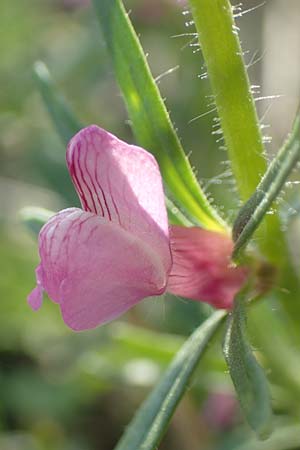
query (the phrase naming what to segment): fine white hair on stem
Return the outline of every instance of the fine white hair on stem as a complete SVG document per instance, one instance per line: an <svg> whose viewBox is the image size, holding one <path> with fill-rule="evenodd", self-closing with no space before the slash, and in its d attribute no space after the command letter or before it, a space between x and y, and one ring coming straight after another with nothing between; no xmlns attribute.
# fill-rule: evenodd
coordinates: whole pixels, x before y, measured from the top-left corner
<svg viewBox="0 0 300 450"><path fill-rule="evenodd" d="M191 15L191 11L189 10L183 10L182 13L182 15L186 16L187 15Z"/></svg>
<svg viewBox="0 0 300 450"><path fill-rule="evenodd" d="M270 103L265 110L262 116L259 121L260 121L261 124L265 119L272 107L273 103Z"/></svg>
<svg viewBox="0 0 300 450"><path fill-rule="evenodd" d="M266 1L263 2L250 8L243 10L242 7L243 6L242 3L239 4L232 7L234 20L235 19L240 18L245 15L245 14L250 13L255 11L261 7L265 6L266 2Z"/></svg>
<svg viewBox="0 0 300 450"><path fill-rule="evenodd" d="M198 39L198 33L196 32L184 32L186 33L175 34L177 35L172 35L171 38L188 37L197 37Z"/></svg>
<svg viewBox="0 0 300 450"><path fill-rule="evenodd" d="M266 53L265 49L262 54L258 56L257 56L259 52L257 49L253 54L249 62L247 64L246 62L246 67L247 71L249 69L255 65L262 60L264 56Z"/></svg>
<svg viewBox="0 0 300 450"><path fill-rule="evenodd" d="M178 70L181 67L178 65L175 66L167 70L161 74L159 75L155 78L155 82L157 83L166 76L171 74Z"/></svg>
<svg viewBox="0 0 300 450"><path fill-rule="evenodd" d="M187 28L194 25L194 20L189 20L191 21L187 21L186 20L185 25Z"/></svg>
<svg viewBox="0 0 300 450"><path fill-rule="evenodd" d="M255 102L267 100L271 100L278 99L284 97L284 95L280 94L276 94L278 95L272 95L262 96L254 98L254 100Z"/></svg>

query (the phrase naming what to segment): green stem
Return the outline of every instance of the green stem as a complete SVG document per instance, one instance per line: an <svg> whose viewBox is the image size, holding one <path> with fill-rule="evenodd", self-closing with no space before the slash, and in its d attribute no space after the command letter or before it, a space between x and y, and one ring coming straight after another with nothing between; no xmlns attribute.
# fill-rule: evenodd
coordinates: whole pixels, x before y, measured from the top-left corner
<svg viewBox="0 0 300 450"><path fill-rule="evenodd" d="M242 200L247 200L255 190L267 168L264 152L264 147L260 127L247 73L242 55L242 51L233 17L231 3L227 0L190 0L191 7L194 19L213 92L222 130L239 192ZM260 231L260 237L261 247L264 252L271 260L275 261L278 251L282 251L282 237L278 217L274 215L265 217L265 228ZM271 235L276 237L276 245L269 243L268 239Z"/></svg>
<svg viewBox="0 0 300 450"><path fill-rule="evenodd" d="M235 27L230 2L226 0L190 0L196 27L199 34L199 41L205 60L218 111L225 140L240 194L243 199L247 199L253 192L260 180L266 169L266 162L264 156L264 148L257 115L253 98L251 94L248 77L242 56L242 51Z"/></svg>

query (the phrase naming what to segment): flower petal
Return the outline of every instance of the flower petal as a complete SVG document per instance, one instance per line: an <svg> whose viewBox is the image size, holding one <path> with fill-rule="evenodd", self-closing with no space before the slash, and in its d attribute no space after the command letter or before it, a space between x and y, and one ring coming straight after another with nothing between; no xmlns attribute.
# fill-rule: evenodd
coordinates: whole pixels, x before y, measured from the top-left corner
<svg viewBox="0 0 300 450"><path fill-rule="evenodd" d="M165 289L168 275L159 254L138 237L121 228L120 226L94 214L75 208L70 208L55 215L41 230L39 240L41 263L39 271L38 285L42 287L54 301L60 304L64 321L75 330L89 329L115 318L146 297L163 293ZM36 291L33 292L31 305L36 306Z"/></svg>
<svg viewBox="0 0 300 450"><path fill-rule="evenodd" d="M178 226L171 226L171 245L173 264L168 283L167 290L171 293L193 299L207 302L218 308L231 308L235 294L239 291L246 280L247 276L247 269L240 267L234 267L230 265L230 258L233 247L232 241L227 235L202 229L198 227L185 228Z"/></svg>
<svg viewBox="0 0 300 450"><path fill-rule="evenodd" d="M41 279L42 269L41 265L38 265L35 272L36 273L36 277L37 285L29 295L28 298L28 302L31 307L34 311L36 311L42 306L43 296L43 288Z"/></svg>
<svg viewBox="0 0 300 450"><path fill-rule="evenodd" d="M124 229L133 233L149 243L157 249L169 238L167 216L161 177L157 162L151 154L139 147L125 143L99 127L92 125L82 130L70 141L67 152L67 162L70 173L84 210L92 212L120 225ZM169 260L169 252L166 253L165 260Z"/></svg>

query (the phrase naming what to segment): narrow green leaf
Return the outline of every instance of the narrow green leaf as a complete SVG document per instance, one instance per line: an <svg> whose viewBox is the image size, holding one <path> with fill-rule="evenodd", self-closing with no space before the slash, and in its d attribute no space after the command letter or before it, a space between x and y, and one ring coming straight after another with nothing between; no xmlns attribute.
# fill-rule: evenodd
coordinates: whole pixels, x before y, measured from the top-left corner
<svg viewBox="0 0 300 450"><path fill-rule="evenodd" d="M292 132L283 146L270 164L265 174L254 193L241 209L233 227L233 238L235 242L233 257L237 258L241 251L249 241L265 215L280 192L295 165L300 158L300 114L298 114L294 122Z"/></svg>
<svg viewBox="0 0 300 450"><path fill-rule="evenodd" d="M36 62L34 66L34 76L47 109L56 129L65 146L73 136L83 127L77 119L67 104L65 100L59 93L52 80L49 72L45 64L41 62Z"/></svg>
<svg viewBox="0 0 300 450"><path fill-rule="evenodd" d="M214 96L219 118L234 176L242 200L246 201L254 191L267 168L261 132L253 97L251 92L249 80L238 35L238 28L234 22L232 6L230 0L189 0L195 24L199 37L199 42L205 61L208 75ZM261 249L272 262L276 261L278 253L282 253L284 245L278 217L275 213L274 215L266 217L258 239Z"/></svg>
<svg viewBox="0 0 300 450"><path fill-rule="evenodd" d="M133 130L140 145L153 153L158 161L164 180L173 196L187 212L205 227L218 230L225 228L223 221L209 203L204 193L199 186L170 119L168 113L157 86L152 76L145 56L139 41L121 0L94 0L94 6L99 18L100 24L112 62L116 77L126 103Z"/></svg>
<svg viewBox="0 0 300 450"><path fill-rule="evenodd" d="M176 408L178 403L188 386L189 381L209 341L218 328L226 314L224 311L217 311L196 330L186 342L178 353L158 384L153 390L136 414L117 446L115 450L152 450L156 449Z"/></svg>
<svg viewBox="0 0 300 450"><path fill-rule="evenodd" d="M35 236L37 236L39 232L42 227L55 213L49 210L43 208L35 207L24 207L20 212L20 217L21 221L29 230Z"/></svg>
<svg viewBox="0 0 300 450"><path fill-rule="evenodd" d="M234 308L228 317L226 333L224 343L223 351L238 398L246 419L258 436L263 439L269 436L271 429L270 425L272 417L271 403L267 380L263 370L257 362L254 356L246 335L246 317L243 294L241 294L236 299Z"/></svg>

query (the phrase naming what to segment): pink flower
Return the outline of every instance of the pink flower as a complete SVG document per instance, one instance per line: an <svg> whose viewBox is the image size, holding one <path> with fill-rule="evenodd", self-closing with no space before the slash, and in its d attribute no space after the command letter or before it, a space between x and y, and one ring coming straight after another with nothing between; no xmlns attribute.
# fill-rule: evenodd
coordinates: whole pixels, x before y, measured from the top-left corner
<svg viewBox="0 0 300 450"><path fill-rule="evenodd" d="M225 235L196 228L187 228L172 226L170 239L161 175L156 161L151 154L139 147L127 144L95 125L82 130L70 141L67 151L67 165L83 208L69 208L53 216L43 227L39 236L39 250L41 261L36 270L37 286L28 297L29 304L35 311L41 306L44 289L54 302L59 303L64 322L74 330L90 329L115 318L146 297L163 294L167 290L172 293L208 302L218 307L230 307L234 296L244 282L246 274L244 269L230 267L231 239Z"/></svg>

